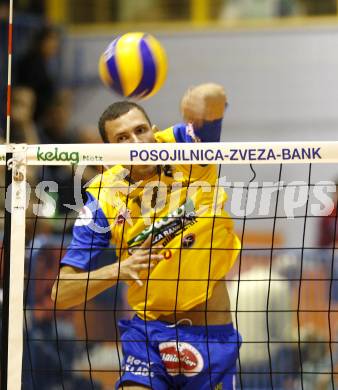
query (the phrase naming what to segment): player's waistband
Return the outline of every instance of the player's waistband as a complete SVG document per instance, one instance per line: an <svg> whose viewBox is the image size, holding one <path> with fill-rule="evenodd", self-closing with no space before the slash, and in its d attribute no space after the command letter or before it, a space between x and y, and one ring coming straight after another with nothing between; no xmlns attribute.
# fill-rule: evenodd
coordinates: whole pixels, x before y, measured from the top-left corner
<svg viewBox="0 0 338 390"><path fill-rule="evenodd" d="M191 325L185 322L183 323L171 323L163 321L157 320L148 320L146 321L142 319L137 315L135 315L132 320L134 322L140 325L147 326L160 329L161 328L177 328L181 330L184 330L190 333L197 334L201 334L201 332L205 333L206 327L211 334L216 334L229 335L233 333L235 329L232 323L221 325Z"/></svg>

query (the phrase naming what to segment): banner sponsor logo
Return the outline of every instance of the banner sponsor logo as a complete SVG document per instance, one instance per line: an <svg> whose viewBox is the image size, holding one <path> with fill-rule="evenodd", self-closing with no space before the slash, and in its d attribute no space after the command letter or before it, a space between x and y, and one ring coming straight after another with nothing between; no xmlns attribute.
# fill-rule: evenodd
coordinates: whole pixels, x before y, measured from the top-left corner
<svg viewBox="0 0 338 390"><path fill-rule="evenodd" d="M78 164L80 160L79 153L79 152L72 151L74 152L60 151L58 147L55 147L53 151L44 151L39 147L38 146L36 157L38 161L65 161L70 162L73 164Z"/></svg>
<svg viewBox="0 0 338 390"><path fill-rule="evenodd" d="M189 150L181 149L168 150L168 149L135 149L130 150L129 157L131 161L154 162L174 162L178 163L186 161L199 163L200 162L209 162L219 163L227 161L279 161L299 160L298 161L322 160L322 147L296 147L294 148L282 148L279 150L272 148L246 148L212 149L198 148Z"/></svg>

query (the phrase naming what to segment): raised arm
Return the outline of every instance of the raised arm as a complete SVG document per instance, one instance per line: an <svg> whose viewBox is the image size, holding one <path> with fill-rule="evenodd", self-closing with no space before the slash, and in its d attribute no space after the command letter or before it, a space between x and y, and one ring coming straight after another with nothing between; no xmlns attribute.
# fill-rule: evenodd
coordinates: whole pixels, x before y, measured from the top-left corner
<svg viewBox="0 0 338 390"><path fill-rule="evenodd" d="M188 89L183 96L181 102L180 106L183 122L163 131L156 133L155 136L158 142L177 142L181 143L188 142L219 142L221 134L222 122L226 108L228 104L224 89L221 85L213 83L205 83Z"/></svg>
<svg viewBox="0 0 338 390"><path fill-rule="evenodd" d="M192 123L195 129L201 129L206 123L221 120L223 119L224 113L227 106L227 98L224 89L221 85L213 83L205 83L188 89L181 100L181 112L185 123Z"/></svg>

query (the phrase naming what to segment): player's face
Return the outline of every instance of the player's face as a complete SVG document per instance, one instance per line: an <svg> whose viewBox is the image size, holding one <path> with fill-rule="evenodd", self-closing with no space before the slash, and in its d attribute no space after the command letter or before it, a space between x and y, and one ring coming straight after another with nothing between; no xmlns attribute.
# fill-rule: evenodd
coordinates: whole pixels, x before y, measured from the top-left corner
<svg viewBox="0 0 338 390"><path fill-rule="evenodd" d="M155 142L154 134L152 129L149 123L142 112L136 108L134 108L125 114L116 119L112 120L106 121L105 126L105 130L109 143L151 143Z"/></svg>
<svg viewBox="0 0 338 390"><path fill-rule="evenodd" d="M134 108L125 114L114 120L106 121L105 126L105 130L107 138L110 143L154 143L155 141L154 133L149 123L143 113L136 108ZM137 180L141 180L153 176L156 171L156 167L154 166L134 165L136 166L125 166L130 172L132 179Z"/></svg>

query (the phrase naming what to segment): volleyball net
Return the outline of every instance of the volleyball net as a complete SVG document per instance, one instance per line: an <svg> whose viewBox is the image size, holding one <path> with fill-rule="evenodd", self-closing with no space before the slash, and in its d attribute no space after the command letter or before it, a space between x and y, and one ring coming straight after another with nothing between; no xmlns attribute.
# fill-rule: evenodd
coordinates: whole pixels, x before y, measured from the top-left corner
<svg viewBox="0 0 338 390"><path fill-rule="evenodd" d="M3 294L2 321L2 388L13 390L26 389L111 388L123 373L121 343L117 321L133 316L132 308L128 305L126 280L118 280L116 285L84 303L67 310L58 309L50 297L54 281L58 279L60 263L71 241L73 225L88 224L93 217L84 206L86 202L85 190L95 183L98 194L108 188L114 195L121 190L121 181L128 184L124 190L127 197L134 191L138 191L139 215L135 216L124 204L118 203L119 213L107 224L106 234L118 225L122 233L131 227L135 218L145 218L145 230L165 246L165 262L177 251L181 252L179 262L191 261L191 274L188 282L178 268L175 286L200 283L206 295L210 284L217 278L217 266L213 275L208 266L204 285L193 277L197 251L203 252L206 263L211 264L216 249L227 250L236 248L215 248L213 233L216 220L232 221L241 246L236 262L225 274L230 298L232 319L243 338L238 361L237 389L254 389L307 389L310 383L325 383L328 389L337 386L338 291L337 224L337 188L338 142L258 143L136 144L11 145L0 147L0 162L8 177L7 184L2 186L3 232L2 280ZM120 182L93 180L118 164L129 167L129 173L138 165L156 165L170 181L159 178L145 185L129 180L129 174L120 177ZM180 175L176 176L171 168L184 165L191 172L191 165L198 168L216 164L216 179L211 184L208 176L198 182L187 175L184 186ZM119 248L112 245L101 250L89 268L99 268L115 262L123 244ZM202 248L196 247L199 237L189 233L189 228L200 218L209 218L211 222L203 235L210 242ZM207 217L196 209L194 202L187 213L189 199L194 199L197 188L209 199ZM165 208L179 188L186 188L185 196L172 199L172 204L178 201L178 207L163 215ZM175 371L175 358L178 358L178 373L188 369L179 354L172 357L170 369ZM173 313L178 307L182 292L178 286L174 300ZM179 247L171 248L170 241L177 236L181 237ZM86 242L86 249L93 255L97 249L92 242ZM168 281L158 278L157 287L163 282L162 294L167 291ZM150 289L152 281L147 273L142 282ZM227 193L227 202L219 201L218 193ZM88 272L87 289L91 281Z"/></svg>

